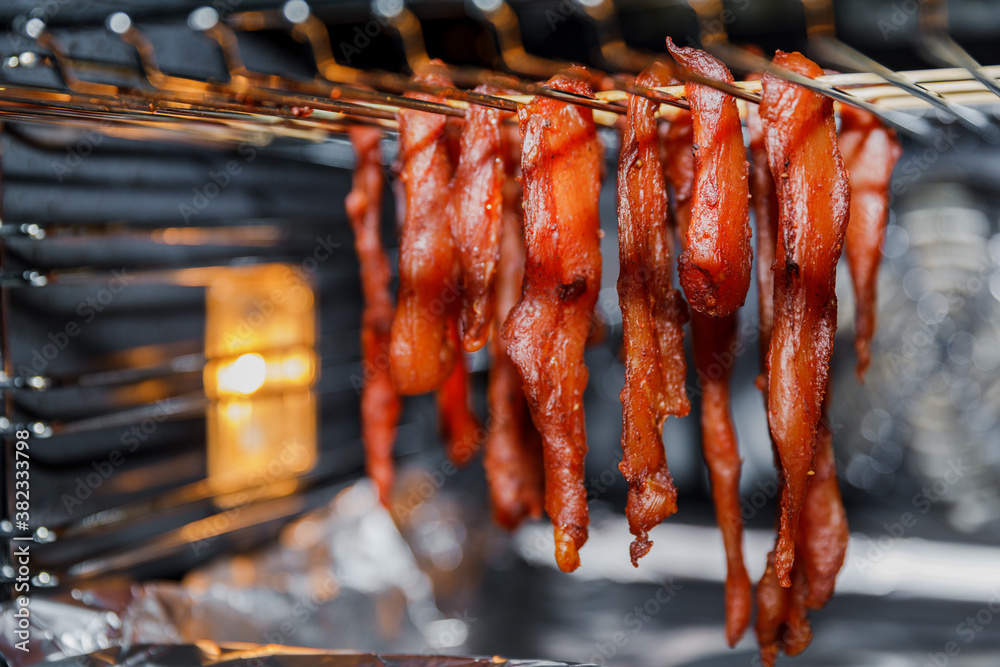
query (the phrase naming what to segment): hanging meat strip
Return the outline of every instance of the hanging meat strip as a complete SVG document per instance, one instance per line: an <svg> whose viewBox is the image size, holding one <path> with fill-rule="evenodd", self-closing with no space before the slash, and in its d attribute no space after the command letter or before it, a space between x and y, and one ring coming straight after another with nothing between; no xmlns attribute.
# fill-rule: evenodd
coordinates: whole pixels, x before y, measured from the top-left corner
<svg viewBox="0 0 1000 667"><path fill-rule="evenodd" d="M764 131L756 105L748 105L747 117L753 168L750 183L751 201L754 207L757 233L757 262L759 329L762 371L756 379L757 388L762 392L766 406L768 393L767 386L766 359L772 333L774 310L773 306L774 280L773 266L778 229L778 212L776 186L769 167ZM757 617L755 625L762 665L772 667L783 644L782 635L790 604L790 591L780 585L774 563L774 550L768 554L767 566L756 590ZM778 452L771 441L777 473L777 492L782 493L784 485ZM751 74L748 79L759 80L761 75Z"/></svg>
<svg viewBox="0 0 1000 667"><path fill-rule="evenodd" d="M458 141L458 165L451 185L452 207L448 215L458 263L462 295L459 307L463 336L459 339L457 322L449 322L449 336L455 349L460 351L452 372L437 394L442 434L449 459L457 465L466 465L480 447L483 433L469 405L467 372L460 353L462 349L471 352L479 349L488 341L495 309L494 281L499 256L503 189L505 175L500 123L510 114L482 105L471 105ZM483 85L477 92L493 94L495 89Z"/></svg>
<svg viewBox="0 0 1000 667"><path fill-rule="evenodd" d="M520 160L520 138L516 125L502 127L505 152L506 179L503 188L503 209L500 253L494 289L496 293L495 332L489 344L493 362L489 378L488 398L491 422L484 457L484 466L489 487L494 519L498 525L513 531L525 517L539 518L543 504L542 452L541 438L531 419L520 376L509 356L501 332L503 323L520 297L524 270L524 244L521 187L517 179Z"/></svg>
<svg viewBox="0 0 1000 667"><path fill-rule="evenodd" d="M812 639L812 631L808 616L808 610L822 608L833 594L836 577L843 563L849 538L845 514L840 495L832 446L832 434L824 418L818 428L815 473L809 483L796 535L796 559L791 572L792 584L791 589L785 589L788 602L779 647L789 656L798 655L807 648Z"/></svg>
<svg viewBox="0 0 1000 667"><path fill-rule="evenodd" d="M399 255L399 285L396 311L391 330L390 367L397 391L404 395L425 393L440 387L452 372L460 350L455 348L454 337L449 332L459 300L457 259L448 216L453 166L449 156L445 128L448 116L400 108L399 113L399 175L405 198ZM442 75L430 75L419 79L439 85L450 85ZM444 103L442 98L421 93L406 93L410 97Z"/></svg>
<svg viewBox="0 0 1000 667"><path fill-rule="evenodd" d="M439 416L440 433L448 459L457 466L463 466L468 464L480 447L485 436L478 420L469 404L468 372L460 351L451 372L435 395ZM457 323L453 320L449 324L448 332L453 348L460 349L460 344Z"/></svg>
<svg viewBox="0 0 1000 667"><path fill-rule="evenodd" d="M669 124L660 124L659 129L661 151L660 156L666 181L670 184L672 192L672 222L680 239L686 238L690 220L691 204L694 182L693 126L690 112L681 109Z"/></svg>
<svg viewBox="0 0 1000 667"><path fill-rule="evenodd" d="M749 195L739 116L733 98L711 100L700 88L686 86L686 93L691 103L694 139L697 146L692 163L668 158L668 172L674 180L676 220L690 220L686 234L681 236L685 247L681 258L718 256L726 262L721 266L713 265L720 278L716 285L732 284L725 272L745 266L747 282L753 254L749 246ZM752 592L742 553L743 527L739 491L741 460L731 415L729 385L733 368L737 321L735 310L745 297L747 286L730 313L697 311L692 303L691 325L694 354L702 395L702 438L704 457L709 468L718 524L723 535L727 564L726 597L727 641L734 646L749 625L752 603ZM679 63L708 76L730 76L725 67L706 54L695 49L677 48L667 43ZM681 283L690 297L685 275L709 275L690 263L681 267ZM684 150L683 132L679 130L675 136L676 147L668 146L667 150ZM694 182L689 207L680 194L684 192ZM714 249L705 244L706 236L713 236ZM730 103L733 108L720 114L719 108ZM729 192L728 199L720 201L719 192ZM712 122L721 123L716 130L709 132ZM704 295L703 288L696 288L695 296ZM733 235L729 230L744 230ZM738 144L739 156L733 152Z"/></svg>
<svg viewBox="0 0 1000 667"><path fill-rule="evenodd" d="M775 261L774 326L768 354L768 404L770 430L779 454L784 481L779 537L775 555L776 570L781 586L790 587L797 525L814 460L816 433L827 383L829 362L836 325L835 273L847 226L850 195L846 171L836 143L832 101L770 74L762 79L763 97L760 110L768 151L769 164L776 183L780 215ZM810 77L820 76L823 70L799 54L778 52L774 63Z"/></svg>
<svg viewBox="0 0 1000 667"><path fill-rule="evenodd" d="M685 235L685 247L679 258L680 283L693 311L714 317L724 317L733 313L743 304L750 285L752 258L747 169L739 112L734 98L713 88L688 82L685 86L685 94L689 102L693 121L695 173L690 224ZM726 66L702 50L675 46L669 38L666 45L682 69L732 84L733 78Z"/></svg>
<svg viewBox="0 0 1000 667"><path fill-rule="evenodd" d="M694 356L702 395L701 410L702 445L705 459L709 469L717 522L722 533L727 563L726 594L726 634L729 645L734 646L746 631L750 621L752 602L751 584L745 567L742 547L743 531L739 486L742 461L740 456L730 409L730 384L733 362L736 341L737 319L735 315L715 319L698 313L692 313L691 325Z"/></svg>
<svg viewBox="0 0 1000 667"><path fill-rule="evenodd" d="M672 287L671 262L674 244L668 222L668 194L659 159L659 141L655 113L659 105L642 97L630 96L618 171L619 269L618 290L623 322L625 369L625 385L621 392L623 414L623 459L619 467L629 484L626 512L634 539L629 551L634 566L652 547L646 533L676 511L676 490L667 467L662 436L663 423L668 415L685 416L691 408L685 390L686 363L684 354L683 327L689 316L681 294ZM672 80L663 67L655 65L638 76L636 84L652 87L668 85Z"/></svg>
<svg viewBox="0 0 1000 667"><path fill-rule="evenodd" d="M796 561L792 571L792 590L781 588L774 566L774 553L770 553L768 566L757 589L758 613L756 627L763 665L773 665L780 646L791 656L802 651L812 638L806 611L821 608L832 595L834 581L843 561L848 537L845 512L841 501L832 446L832 435L825 422L821 420L817 434L817 449L813 475L808 485L796 537ZM778 215L774 181L769 168L763 130L756 107L750 105L747 118L754 169L751 181L751 190L758 231L757 243L760 328L762 357L766 357L770 341L773 316L773 263L776 240ZM758 376L758 385L767 399L766 374ZM775 457L779 467L778 486L784 488L777 451Z"/></svg>
<svg viewBox="0 0 1000 667"><path fill-rule="evenodd" d="M832 598L836 578L844 562L849 536L846 514L840 492L833 446L833 435L825 417L821 422L817 432L814 472L809 484L798 526L796 560L802 564L807 586L805 605L811 609L821 609Z"/></svg>
<svg viewBox="0 0 1000 667"><path fill-rule="evenodd" d="M773 665L779 649L791 656L802 652L811 641L812 633L806 612L822 608L833 595L836 578L844 562L849 536L846 514L841 498L832 443L833 436L825 416L818 428L814 474L809 482L796 534L796 557L791 576L791 589L781 588L773 564L774 553L770 554L768 568L757 589L758 614L756 628L761 650L762 664L766 667ZM828 396L824 406L824 414L828 407Z"/></svg>
<svg viewBox="0 0 1000 667"><path fill-rule="evenodd" d="M764 133L757 106L750 103L747 107L747 127L749 132L752 161L752 172L750 180L750 192L756 224L756 229L758 302L760 346L762 364L766 356L770 343L774 313L773 307L774 277L773 267L779 216L775 183L769 168ZM757 379L758 389L766 393L766 373L762 372ZM750 74L746 80L760 80L760 74Z"/></svg>
<svg viewBox="0 0 1000 667"><path fill-rule="evenodd" d="M805 603L805 599L808 592L808 586L803 565L796 560L791 573L792 585L788 592L788 603L785 621L782 631L782 639L779 647L789 656L796 656L803 652L812 641L812 629L808 617L808 610Z"/></svg>
<svg viewBox="0 0 1000 667"><path fill-rule="evenodd" d="M387 359L394 306L389 288L390 276L389 263L381 244L381 201L383 189L383 173L379 148L380 132L374 128L356 125L349 130L356 160L352 190L347 197L345 206L354 235L356 253L359 261L364 302L361 338L363 381L360 398L362 439L365 447L367 473L374 483L382 503L388 505L394 470L392 452L401 405L390 376Z"/></svg>
<svg viewBox="0 0 1000 667"><path fill-rule="evenodd" d="M490 334L495 307L495 293L493 288L500 248L502 209L502 190L505 179L501 140L501 123L510 113L481 105L472 105L468 108L460 145L460 159L454 179L454 211L451 218L451 228L457 249L463 288L461 319L463 330L463 348L472 353L484 346ZM497 90L489 86L481 86L475 91L495 95Z"/></svg>
<svg viewBox="0 0 1000 667"><path fill-rule="evenodd" d="M522 143L526 258L522 298L510 314L503 331L509 354L522 376L533 419L543 437L545 474L545 508L554 525L557 564L564 571L572 571L579 566L579 549L587 539L589 519L584 481L584 459L587 449L584 422L583 395L589 375L582 355L600 285L601 264L598 202L602 162L602 152L591 110L538 96L518 112ZM546 84L562 91L591 96L591 88L579 78L559 75Z"/></svg>
<svg viewBox="0 0 1000 667"><path fill-rule="evenodd" d="M400 281L397 307L391 330L390 369L399 394L417 394L439 389L436 397L440 418L441 432L449 459L458 465L466 464L477 450L481 439L479 423L469 405L467 372L461 356L461 341L458 322L461 299L458 258L451 229L453 160L450 154L455 144L455 133L448 131L449 117L438 114L402 109L398 112L400 142L399 169L405 200L402 205L404 217L401 233L399 264ZM451 85L442 74L429 74L417 78L436 85ZM441 103L444 99L421 93L406 93L413 97Z"/></svg>
<svg viewBox="0 0 1000 667"><path fill-rule="evenodd" d="M855 345L857 360L856 374L860 382L863 378L871 359L871 341L876 329L877 279L885 227L888 221L889 201L889 188L892 172L902 152L894 130L887 128L874 114L844 104L841 109L841 127L839 145L848 171L851 190L850 219L846 236L846 253L852 277L856 304L856 322Z"/></svg>
<svg viewBox="0 0 1000 667"><path fill-rule="evenodd" d="M774 551L768 555L766 569L756 590L757 612L755 628L760 650L760 656L763 667L773 667L783 644L783 631L790 603L790 590L780 585L774 562Z"/></svg>

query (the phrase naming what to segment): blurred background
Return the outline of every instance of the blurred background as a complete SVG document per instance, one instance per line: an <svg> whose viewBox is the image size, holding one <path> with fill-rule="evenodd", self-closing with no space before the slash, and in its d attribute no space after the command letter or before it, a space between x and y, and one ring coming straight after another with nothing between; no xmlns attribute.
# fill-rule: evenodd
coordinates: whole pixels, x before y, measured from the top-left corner
<svg viewBox="0 0 1000 667"><path fill-rule="evenodd" d="M620 459L621 319L616 301L615 134L602 129L608 168L602 198L604 274L598 309L609 335L589 352L587 484L593 524L577 574L556 571L548 523L531 524L510 536L491 524L481 463L457 471L443 460L431 397L408 398L397 438L397 492L390 512L379 506L364 476L358 413L360 286L344 199L351 186L352 148L336 129L258 125L201 131L66 120L8 102L9 88L65 90L67 73L53 66L52 50L27 28L38 17L75 60L80 79L122 85L138 81L136 52L105 26L108 15L121 10L149 37L162 72L194 79L228 81L233 71L216 42L187 22L197 1L9 0L0 5L0 114L0 257L5 453L2 578L9 613L15 576L14 430L31 430L32 652L14 652L10 613L0 619L0 652L15 665L145 643L239 642L386 652L478 655L636 666L757 664L752 636L730 651L723 639L723 556L700 450L698 415L668 421L665 438L670 469L679 488L680 512L650 534L656 545L636 570L629 564ZM833 364L831 423L852 538L835 599L812 618L816 638L797 665L996 665L1000 657L1000 512L1000 150L982 134L945 111L916 106L906 111L933 124L942 140L929 147L906 139L892 186L892 209L879 284L879 326L873 362L864 386L854 380L853 303L846 270L839 277L840 322ZM759 369L756 337L741 338L733 382L733 412L744 460L742 483L747 565L756 581L773 539L776 486L763 404L752 382ZM917 0L837 0L835 36L891 69L916 70L948 65L922 32ZM511 1L527 53L608 68L602 48L615 28L588 0ZM412 1L429 55L456 65L502 67L494 31L485 17L500 2ZM308 7L328 28L335 59L366 70L408 71L399 32L368 3L315 0ZM798 1L728 0L716 8L731 42L809 52L804 9ZM687 3L670 0L616 0L612 16L627 46L659 54L667 36L686 44L705 26ZM237 33L245 70L308 80L317 72L312 51L283 28ZM947 2L949 34L983 65L999 64L1000 1ZM218 14L283 8L276 0L215 0ZM384 243L396 262L395 212L389 187L384 200ZM481 416L489 358L469 356ZM974 107L995 127L1000 120L1000 98ZM388 180L397 144L389 132L382 143ZM755 287L751 287L743 322L756 321Z"/></svg>

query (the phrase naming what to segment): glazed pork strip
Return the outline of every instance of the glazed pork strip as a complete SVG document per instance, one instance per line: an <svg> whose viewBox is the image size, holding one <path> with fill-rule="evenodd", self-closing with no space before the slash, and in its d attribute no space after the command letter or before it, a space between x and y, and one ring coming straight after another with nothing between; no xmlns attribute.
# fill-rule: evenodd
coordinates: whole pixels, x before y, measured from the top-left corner
<svg viewBox="0 0 1000 667"><path fill-rule="evenodd" d="M780 585L790 587L795 548L795 535L813 464L817 429L821 416L836 325L835 274L847 227L850 196L847 174L837 146L832 100L771 75L763 76L760 113L765 135L770 169L776 183L780 215L774 266L774 326L767 356L769 425L779 456L783 479L779 535L775 555L775 566ZM800 54L777 52L774 63L813 78L822 74L822 70Z"/></svg>
<svg viewBox="0 0 1000 667"><path fill-rule="evenodd" d="M468 373L463 356L460 351L451 372L442 385L436 391L435 396L439 417L439 427L441 438L444 444L446 455L451 462L460 467L467 465L478 451L485 437L479 421L470 405L470 398ZM457 321L453 320L449 325L448 333L452 345L457 349L461 349Z"/></svg>
<svg viewBox="0 0 1000 667"><path fill-rule="evenodd" d="M620 268L617 286L622 315L625 383L621 393L623 420L621 472L629 482L626 512L634 540L629 551L634 566L650 549L647 532L676 511L676 491L667 464L662 436L663 425L668 415L683 416L691 411L685 388L686 367L683 326L689 315L681 294L672 286L673 231L668 221L668 193L659 158L659 138L655 113L659 105L645 98L630 96L618 169L618 224ZM662 66L653 66L639 76L635 82L646 87L666 86L673 80Z"/></svg>
<svg viewBox="0 0 1000 667"><path fill-rule="evenodd" d="M491 333L495 308L494 284L499 260L505 174L501 124L511 113L480 105L471 105L467 112L460 142L460 156L453 184L453 199L454 211L451 217L451 229L457 252L463 289L461 309L462 343L466 352L474 352L485 345ZM501 91L490 86L480 86L475 92L495 94Z"/></svg>
<svg viewBox="0 0 1000 667"><path fill-rule="evenodd" d="M523 383L509 355L501 332L503 323L520 298L524 271L524 243L522 191L519 181L520 141L517 125L504 126L505 167L506 175L503 191L503 211L500 252L494 289L496 293L495 332L489 344L493 362L489 377L488 398L490 417L490 430L485 449L484 464L495 522L502 527L512 531L526 518L537 518L541 515L544 498L541 436L533 424L524 393Z"/></svg>
<svg viewBox="0 0 1000 667"><path fill-rule="evenodd" d="M683 247L680 280L689 298L700 299L703 307L700 312L692 302L691 327L694 356L702 398L701 428L704 459L709 469L717 521L722 532L727 562L726 597L726 634L728 643L734 646L749 625L752 605L752 591L743 556L743 531L739 487L742 464L730 409L730 384L733 367L718 360L729 358L736 340L737 320L735 312L746 296L742 281L749 282L751 262L747 168L738 111L731 96L720 98L714 89L685 85L691 107L694 161L690 164L675 159L674 165L690 167L687 176L693 184L689 206L677 193L687 190L685 183L675 183L676 220L690 220L685 234L681 236ZM670 43L673 55L681 66L713 78L733 79L724 66L709 55L695 49L677 48ZM706 284L700 280L714 271L718 278L709 280L717 294L743 292L737 301L730 298L732 311L724 315L715 296L705 297ZM682 170L674 167L675 178L685 177ZM678 141L680 151L687 148ZM721 258L724 265L714 264Z"/></svg>
<svg viewBox="0 0 1000 667"><path fill-rule="evenodd" d="M889 189L892 172L902 152L894 130L886 127L874 114L844 104L841 109L841 126L839 145L847 169L851 188L850 219L847 230L845 248L854 288L856 320L855 345L857 360L857 378L862 380L871 360L871 343L876 326L877 286L878 270L882 255L881 249L889 212Z"/></svg>
<svg viewBox="0 0 1000 667"><path fill-rule="evenodd" d="M452 372L459 354L450 331L460 300L458 266L449 218L453 164L449 153L446 129L448 117L440 114L401 108L398 113L399 129L399 180L404 199L401 206L404 212L399 249L399 282L396 311L391 330L390 368L397 391L404 396L432 392L442 385ZM442 75L436 74L417 78L438 85L450 84ZM442 103L445 99L422 93L406 93L409 97Z"/></svg>
<svg viewBox="0 0 1000 667"><path fill-rule="evenodd" d="M545 473L545 508L554 526L557 564L565 572L579 567L579 549L587 540L589 519L584 483L584 460L587 449L584 421L583 396L589 375L582 356L600 286L601 264L598 204L603 156L592 113L588 108L571 105L550 98L538 97L518 111L522 142L526 261L522 296L505 323L503 334L510 356L520 372L533 419L542 436ZM546 84L562 91L591 96L591 88L582 79L560 74Z"/></svg>
<svg viewBox="0 0 1000 667"><path fill-rule="evenodd" d="M732 96L703 85L687 82L684 92L690 104L693 129L695 179L692 193L690 222L684 235L684 248L678 260L680 282L692 311L713 317L724 317L732 314L744 303L751 279L752 257L746 153L738 108ZM666 45L681 69L732 84L734 78L724 64L698 48L676 47L669 38Z"/></svg>
<svg viewBox="0 0 1000 667"><path fill-rule="evenodd" d="M773 327L774 260L779 216L775 183L770 170L763 128L757 105L747 105L747 128L749 133L752 168L749 187L756 224L756 271L758 291L759 342L762 366L766 357ZM758 377L758 388L766 394L766 373L762 372ZM760 74L750 74L747 80L760 80Z"/></svg>
<svg viewBox="0 0 1000 667"><path fill-rule="evenodd" d="M354 244L359 264L364 305L362 314L361 343L363 376L360 391L362 438L366 455L366 469L377 490L381 503L388 505L394 477L393 449L401 406L401 401L393 385L388 366L388 355L394 306L390 287L390 266L381 242L381 202L383 190L383 169L379 146L381 132L375 128L356 125L349 130L355 156L355 165L352 190L348 195L345 206L354 236Z"/></svg>

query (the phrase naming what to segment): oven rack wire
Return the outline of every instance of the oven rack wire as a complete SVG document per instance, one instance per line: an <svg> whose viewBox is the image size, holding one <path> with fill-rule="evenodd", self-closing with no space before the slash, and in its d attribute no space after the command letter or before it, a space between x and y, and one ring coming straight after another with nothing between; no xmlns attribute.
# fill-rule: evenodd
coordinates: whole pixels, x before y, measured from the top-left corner
<svg viewBox="0 0 1000 667"><path fill-rule="evenodd" d="M581 3L598 28L602 57L610 73L592 68L573 70L576 76L590 77L603 88L591 98L552 89L538 82L558 72L567 73L569 63L545 60L524 51L515 14L505 1L477 0L470 4L495 33L503 72L452 66L428 58L418 18L400 2L375 1L373 8L398 35L411 73L442 72L456 84L437 87L397 73L364 71L336 62L326 25L313 15L304 0L290 0L279 10L237 12L222 18L212 7L202 7L189 14L188 26L210 38L222 52L230 79L224 82L204 81L164 73L158 66L154 45L124 12L108 16L107 28L137 51L142 70L134 72L135 85L115 85L87 80L80 73L107 71L109 65L75 59L39 18L28 19L22 31L39 45L39 51L6 56L4 67L51 66L66 84L63 90L8 84L0 86L0 119L46 122L85 127L101 123L110 134L141 139L164 138L176 133L200 141L242 142L262 136L285 136L318 141L357 122L395 129L397 111L405 108L462 117L471 103L514 112L538 94L593 109L598 123L613 127L629 95L639 95L660 103L660 115L668 120L687 106L683 84L654 89L636 85L631 75L659 61L676 78L714 87L751 104L760 102L760 80L740 81L733 85L682 71L667 57L635 51L625 46L616 27L613 0ZM921 2L922 37L929 50L954 66L904 72L890 70L838 40L832 30L830 1L804 0L811 54L848 72L829 74L812 80L776 66L753 51L730 43L719 31L721 6L717 1L690 0L702 24L701 45L739 72L767 72L804 86L835 101L865 109L909 137L928 143L936 137L932 124L921 115L932 108L992 143L1000 143L1000 132L989 110L998 103L1000 66L982 67L948 35L944 3L934 0ZM240 53L237 32L280 28L311 47L317 75L311 82L248 70ZM470 89L486 83L511 94L485 94ZM440 96L443 104L405 96L417 92Z"/></svg>

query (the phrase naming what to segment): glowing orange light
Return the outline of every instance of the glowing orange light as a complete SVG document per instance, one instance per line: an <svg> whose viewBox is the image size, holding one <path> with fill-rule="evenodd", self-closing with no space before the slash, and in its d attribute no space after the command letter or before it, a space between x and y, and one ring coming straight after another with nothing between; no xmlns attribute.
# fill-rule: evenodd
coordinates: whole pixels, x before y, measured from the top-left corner
<svg viewBox="0 0 1000 667"><path fill-rule="evenodd" d="M282 495L295 491L297 477L315 466L317 455L317 406L313 390L317 377L315 342L314 290L304 276L288 265L268 264L215 271L207 282L204 386L211 403L207 413L209 481L224 496L219 502L225 506L247 501L249 492L255 498Z"/></svg>
<svg viewBox="0 0 1000 667"><path fill-rule="evenodd" d="M235 361L220 364L217 371L217 385L219 393L230 393L248 395L252 394L264 385L266 377L266 362L261 355L254 353L250 353L239 356Z"/></svg>

